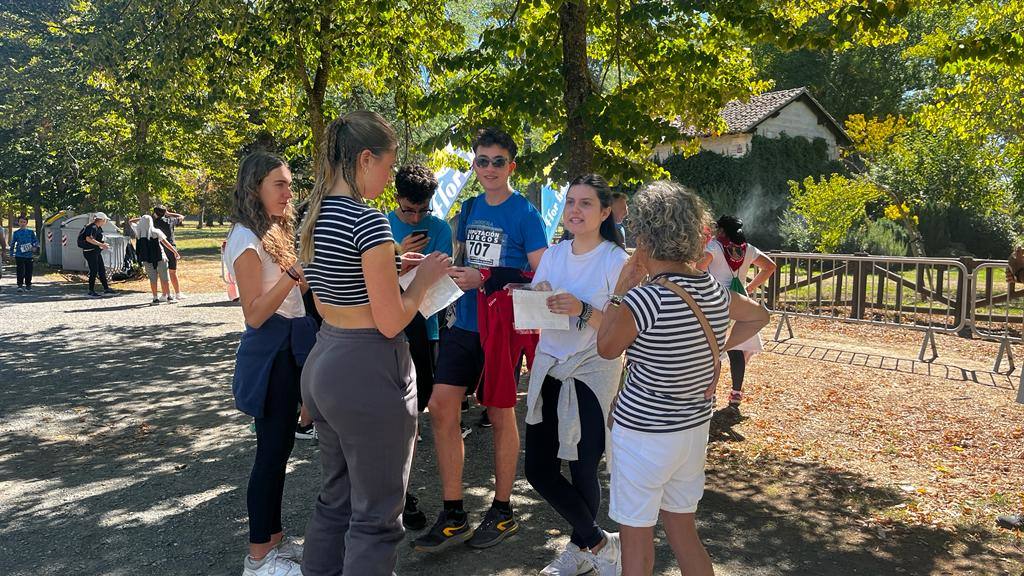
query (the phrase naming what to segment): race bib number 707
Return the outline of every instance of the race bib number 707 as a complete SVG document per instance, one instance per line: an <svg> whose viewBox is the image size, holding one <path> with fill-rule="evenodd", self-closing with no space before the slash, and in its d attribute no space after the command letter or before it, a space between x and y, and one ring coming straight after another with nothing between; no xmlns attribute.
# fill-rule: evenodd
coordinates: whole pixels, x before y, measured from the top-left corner
<svg viewBox="0 0 1024 576"><path fill-rule="evenodd" d="M495 267L500 265L503 244L505 233L499 230L471 227L467 230L466 251L468 263L475 267Z"/></svg>

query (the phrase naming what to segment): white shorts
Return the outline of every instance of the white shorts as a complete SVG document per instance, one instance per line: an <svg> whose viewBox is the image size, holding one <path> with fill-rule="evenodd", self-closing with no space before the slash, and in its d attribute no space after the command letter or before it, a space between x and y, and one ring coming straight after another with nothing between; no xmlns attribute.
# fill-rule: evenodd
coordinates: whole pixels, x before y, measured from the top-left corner
<svg viewBox="0 0 1024 576"><path fill-rule="evenodd" d="M676 513L694 513L704 492L706 453L710 421L697 427L674 433L650 433L635 431L616 424L611 431L611 479L609 516L620 524L632 527L652 527L657 523L660 510Z"/></svg>

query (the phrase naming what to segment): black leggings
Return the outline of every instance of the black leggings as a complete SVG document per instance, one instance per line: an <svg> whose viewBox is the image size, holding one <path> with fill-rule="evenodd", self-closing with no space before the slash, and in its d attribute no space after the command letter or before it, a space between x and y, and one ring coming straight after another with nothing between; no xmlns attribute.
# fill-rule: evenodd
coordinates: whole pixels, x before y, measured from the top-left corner
<svg viewBox="0 0 1024 576"><path fill-rule="evenodd" d="M739 350L731 350L727 352L730 363L730 370L732 377L732 389L735 391L741 391L742 389L745 373L746 358L744 352Z"/></svg>
<svg viewBox="0 0 1024 576"><path fill-rule="evenodd" d="M257 443L255 459L249 479L246 498L249 520L249 541L256 544L269 542L271 535L282 531L281 511L287 462L295 442L296 415L300 396L300 371L290 350L282 350L277 353L271 370L262 418L255 418Z"/></svg>
<svg viewBox="0 0 1024 576"><path fill-rule="evenodd" d="M16 273L17 285L20 287L24 285L30 287L32 283L33 271L33 260L30 258L15 258L16 264Z"/></svg>
<svg viewBox="0 0 1024 576"><path fill-rule="evenodd" d="M557 405L561 382L549 376L544 381L541 393L543 422L526 427L525 475L530 483L572 527L571 543L588 550L601 542L603 533L596 521L601 501L601 489L598 477L598 465L605 448L605 420L598 400L585 383L573 379L578 400L581 437L578 446L578 460L569 462L572 481L567 480L561 472L562 462L558 457L558 426Z"/></svg>
<svg viewBox="0 0 1024 576"><path fill-rule="evenodd" d="M109 288L105 266L99 249L85 250L83 254L89 266L89 292L95 292L95 282L98 276L105 290Z"/></svg>

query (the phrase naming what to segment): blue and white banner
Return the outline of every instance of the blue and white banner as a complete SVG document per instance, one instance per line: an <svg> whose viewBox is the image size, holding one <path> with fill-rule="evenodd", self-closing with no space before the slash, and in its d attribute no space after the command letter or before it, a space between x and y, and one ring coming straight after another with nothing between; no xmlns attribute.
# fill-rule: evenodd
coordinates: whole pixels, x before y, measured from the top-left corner
<svg viewBox="0 0 1024 576"><path fill-rule="evenodd" d="M559 189L554 189L550 181L542 187L541 196L541 203L542 207L541 214L545 225L547 237L547 242L551 242L561 219L564 209L569 185L567 184Z"/></svg>
<svg viewBox="0 0 1024 576"><path fill-rule="evenodd" d="M472 174L472 169L462 172L452 168L444 168L434 174L438 180L438 189L431 201L432 214L442 219L447 219L450 210ZM461 150L452 150L450 146L446 150L466 160L472 164L474 156L472 152Z"/></svg>

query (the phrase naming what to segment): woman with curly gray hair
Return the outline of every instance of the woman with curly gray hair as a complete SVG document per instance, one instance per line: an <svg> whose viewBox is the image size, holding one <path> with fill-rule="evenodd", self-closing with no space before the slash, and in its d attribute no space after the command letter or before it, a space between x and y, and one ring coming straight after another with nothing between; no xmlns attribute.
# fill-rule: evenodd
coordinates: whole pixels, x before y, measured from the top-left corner
<svg viewBox="0 0 1024 576"><path fill-rule="evenodd" d="M721 362L720 353L756 334L770 319L763 306L740 294L732 294L694 264L703 256L707 213L700 198L679 184L660 180L646 185L633 197L633 231L637 244L636 251L623 267L598 332L597 349L603 358L614 358L625 352L628 372L611 414L611 466L610 517L620 524L623 576L651 575L654 561L653 528L660 517L682 572L690 576L713 575L712 563L697 534L694 514L703 493L705 455ZM736 322L727 338L730 320Z"/></svg>

